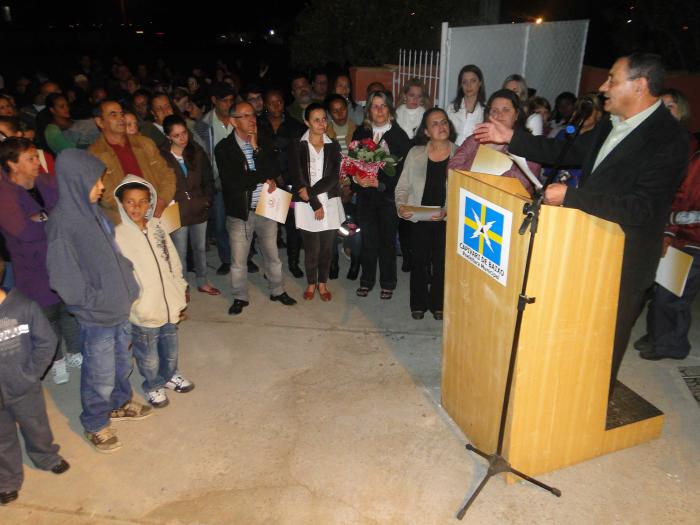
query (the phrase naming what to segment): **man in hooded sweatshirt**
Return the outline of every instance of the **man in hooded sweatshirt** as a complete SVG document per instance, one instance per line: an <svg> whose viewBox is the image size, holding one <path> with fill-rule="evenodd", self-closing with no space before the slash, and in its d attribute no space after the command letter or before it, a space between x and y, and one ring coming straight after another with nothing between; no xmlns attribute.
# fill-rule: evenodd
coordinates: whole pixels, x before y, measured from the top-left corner
<svg viewBox="0 0 700 525"><path fill-rule="evenodd" d="M177 326L181 312L186 306L186 291L187 283L184 279L178 253L169 235L160 224L160 219L154 217L157 195L153 185L141 178L129 174L114 190L122 222L115 228L116 241L123 254L134 266L134 275L140 287L139 297L132 305L130 319L132 324L133 350L139 370L144 378L142 387L149 403L156 408L162 408L170 404L164 388L180 393L190 392L195 386L177 371L178 351Z"/></svg>
<svg viewBox="0 0 700 525"><path fill-rule="evenodd" d="M129 345L131 339L130 310L139 293L131 262L123 256L115 243L112 227L97 204L104 190L102 178L106 168L101 161L84 150L66 149L56 159L59 200L47 224L48 249L47 260L50 285L59 294L79 323L83 358L80 389L82 408L80 419L85 431L85 436L99 452L111 452L122 446L109 423L113 420L138 420L152 415L152 408L132 401L132 389L128 379L132 369Z"/></svg>

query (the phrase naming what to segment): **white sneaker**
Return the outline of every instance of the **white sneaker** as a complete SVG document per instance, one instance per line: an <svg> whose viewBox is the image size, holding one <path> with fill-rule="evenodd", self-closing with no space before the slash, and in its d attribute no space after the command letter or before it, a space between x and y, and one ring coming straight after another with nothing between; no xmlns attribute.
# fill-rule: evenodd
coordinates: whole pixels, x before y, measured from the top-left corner
<svg viewBox="0 0 700 525"><path fill-rule="evenodd" d="M185 378L177 371L170 380L165 385L166 388L171 389L179 393L185 393L189 392L194 389L195 385L191 382Z"/></svg>
<svg viewBox="0 0 700 525"><path fill-rule="evenodd" d="M54 361L52 368L52 372L53 380L55 384L64 384L69 382L70 377L66 367L66 359L62 357L62 359Z"/></svg>
<svg viewBox="0 0 700 525"><path fill-rule="evenodd" d="M146 398L149 403L155 408L163 408L169 405L169 401L164 388L160 388L153 391L146 393Z"/></svg>
<svg viewBox="0 0 700 525"><path fill-rule="evenodd" d="M68 367L76 368L80 368L82 364L83 360L83 355L80 352L76 353L68 353L66 358L66 363Z"/></svg>

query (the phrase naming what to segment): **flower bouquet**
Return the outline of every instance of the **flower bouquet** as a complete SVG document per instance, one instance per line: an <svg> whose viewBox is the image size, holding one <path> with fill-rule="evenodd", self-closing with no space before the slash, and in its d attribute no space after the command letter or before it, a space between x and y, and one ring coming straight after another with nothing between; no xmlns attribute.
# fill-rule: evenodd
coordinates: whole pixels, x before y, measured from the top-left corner
<svg viewBox="0 0 700 525"><path fill-rule="evenodd" d="M390 154L386 142L382 141L378 144L368 138L360 141L356 140L351 142L348 146L348 155L343 157L341 165L341 172L340 176L342 184L349 185L352 179L356 179L377 178L380 168L388 176L395 176L396 172L396 165L402 159Z"/></svg>

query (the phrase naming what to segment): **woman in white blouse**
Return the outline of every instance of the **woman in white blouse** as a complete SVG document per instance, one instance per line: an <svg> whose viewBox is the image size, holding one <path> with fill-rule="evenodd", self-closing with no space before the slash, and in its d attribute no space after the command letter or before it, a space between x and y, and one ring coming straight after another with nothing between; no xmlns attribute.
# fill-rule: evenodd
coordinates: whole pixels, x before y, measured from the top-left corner
<svg viewBox="0 0 700 525"><path fill-rule="evenodd" d="M507 89L517 94L520 100L522 108L527 112L529 107L529 96L528 87L524 77L518 74L512 74L507 77L504 82L502 88ZM525 126L532 134L536 136L543 135L544 127L544 121L542 115L536 112L532 112L527 115Z"/></svg>
<svg viewBox="0 0 700 525"><path fill-rule="evenodd" d="M304 294L305 301L313 299L317 287L322 301L330 301L332 297L327 285L332 257L333 244L339 227L345 219L340 196L340 184L339 179L341 159L340 145L328 137L326 131L328 126L326 110L319 103L312 103L305 109L304 120L308 129L299 141L291 141L289 148L289 170L292 181L295 204L294 211L297 228L301 230L305 255L305 266L308 286Z"/></svg>
<svg viewBox="0 0 700 525"><path fill-rule="evenodd" d="M485 88L483 74L478 66L471 64L463 67L458 76L457 93L455 98L449 105L446 111L457 133L456 146L461 145L473 132L475 126L483 122L484 118Z"/></svg>

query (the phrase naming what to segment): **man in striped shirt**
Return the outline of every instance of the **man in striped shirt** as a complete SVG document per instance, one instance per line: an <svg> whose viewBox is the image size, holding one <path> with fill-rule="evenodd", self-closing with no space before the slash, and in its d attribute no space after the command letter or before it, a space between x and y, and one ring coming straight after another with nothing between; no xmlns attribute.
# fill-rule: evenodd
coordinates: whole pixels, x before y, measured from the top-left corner
<svg viewBox="0 0 700 525"><path fill-rule="evenodd" d="M249 302L247 275L247 259L253 235L257 233L264 262L265 274L268 281L271 300L290 306L297 303L283 289L282 267L277 246L277 222L255 214L255 209L263 191L263 184L268 183L270 193L275 190L280 173L274 147L269 138L258 134L256 114L252 105L246 102L239 102L232 112L234 132L218 143L214 152L220 178L227 218L226 223L232 251L231 281L234 300L228 314L239 315Z"/></svg>

